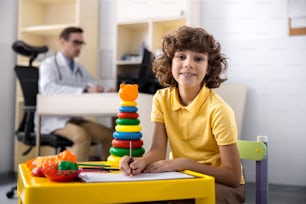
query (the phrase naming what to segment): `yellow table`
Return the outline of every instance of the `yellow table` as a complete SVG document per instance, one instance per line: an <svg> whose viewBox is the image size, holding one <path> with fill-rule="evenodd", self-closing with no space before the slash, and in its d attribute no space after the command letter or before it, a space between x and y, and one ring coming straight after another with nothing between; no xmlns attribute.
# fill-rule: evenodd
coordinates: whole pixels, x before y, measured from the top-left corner
<svg viewBox="0 0 306 204"><path fill-rule="evenodd" d="M196 204L211 204L215 203L215 189L214 178L203 174L189 171L184 172L196 176L195 178L187 179L157 180L150 181L116 182L86 183L77 181L64 183L65 182L53 182L45 178L35 177L34 178L24 162L18 166L18 184L17 188L18 204L65 204L69 203L74 204L123 203L131 202L130 203L151 201L184 199L193 198L196 200Z"/></svg>

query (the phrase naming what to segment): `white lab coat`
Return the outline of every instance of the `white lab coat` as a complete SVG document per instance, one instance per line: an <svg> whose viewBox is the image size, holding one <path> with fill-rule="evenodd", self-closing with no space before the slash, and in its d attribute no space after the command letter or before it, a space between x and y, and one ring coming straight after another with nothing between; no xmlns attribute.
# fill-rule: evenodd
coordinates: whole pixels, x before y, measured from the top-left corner
<svg viewBox="0 0 306 204"><path fill-rule="evenodd" d="M43 95L54 94L82 94L84 90L88 84L94 84L95 80L91 77L87 70L80 64L74 61L74 68L72 73L66 60L61 52L59 52L54 56L50 57L42 62L39 68L39 93ZM43 116L41 119L41 133L49 133L57 129L63 128L67 122L71 117L57 116L58 117L50 116Z"/></svg>

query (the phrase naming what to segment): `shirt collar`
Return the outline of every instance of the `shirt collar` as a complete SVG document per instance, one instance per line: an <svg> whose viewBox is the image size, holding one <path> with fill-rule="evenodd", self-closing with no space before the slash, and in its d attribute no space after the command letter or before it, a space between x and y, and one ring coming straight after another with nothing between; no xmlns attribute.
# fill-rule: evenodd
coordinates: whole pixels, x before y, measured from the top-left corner
<svg viewBox="0 0 306 204"><path fill-rule="evenodd" d="M184 106L180 103L180 99L178 91L178 88L173 88L171 96L171 106L174 111L181 109L185 109L189 111L192 110L198 109L206 100L209 94L210 91L211 90L204 85L203 86L198 94L194 99L188 106Z"/></svg>
<svg viewBox="0 0 306 204"><path fill-rule="evenodd" d="M72 62L66 57L65 56L61 51L60 52L59 50L59 54L61 57L65 62L68 67L70 66L68 65ZM74 59L73 62L74 64Z"/></svg>

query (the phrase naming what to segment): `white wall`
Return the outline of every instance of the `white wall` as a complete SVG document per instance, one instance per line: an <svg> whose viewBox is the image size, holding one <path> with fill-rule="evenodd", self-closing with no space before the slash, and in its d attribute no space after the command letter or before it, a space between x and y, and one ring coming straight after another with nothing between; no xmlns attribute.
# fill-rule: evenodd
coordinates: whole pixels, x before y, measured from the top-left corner
<svg viewBox="0 0 306 204"><path fill-rule="evenodd" d="M14 120L15 92L15 76L13 71L15 60L15 56L11 46L16 37L16 32L17 22L16 18L17 8L17 0L5 1L7 0L0 0L0 23L1 27L0 36L0 61L1 65L0 84L0 106L1 104L0 113L0 174L6 172L13 170L13 154L14 124Z"/></svg>
<svg viewBox="0 0 306 204"><path fill-rule="evenodd" d="M201 24L220 41L224 52L229 58L228 81L247 84L248 90L244 125L241 137L247 139L256 139L256 135L267 135L269 139L269 183L300 185L306 186L306 162L305 158L306 152L305 144L306 124L306 89L306 36L288 36L287 11L287 0L255 0L251 1L239 0L235 1L219 0L212 1L204 0L201 5L202 9ZM255 172L253 168L247 165L247 177L252 178Z"/></svg>

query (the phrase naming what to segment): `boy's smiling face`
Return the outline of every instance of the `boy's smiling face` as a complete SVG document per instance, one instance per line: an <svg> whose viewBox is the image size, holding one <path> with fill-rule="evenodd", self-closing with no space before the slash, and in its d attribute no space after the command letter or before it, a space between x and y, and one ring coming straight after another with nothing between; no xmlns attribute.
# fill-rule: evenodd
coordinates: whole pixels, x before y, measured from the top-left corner
<svg viewBox="0 0 306 204"><path fill-rule="evenodd" d="M177 82L179 87L183 87L188 88L197 87L199 90L202 86L202 82L207 72L208 62L208 55L206 54L201 53L188 50L183 50L181 51L179 50L175 52L172 62L172 74L174 78Z"/></svg>

